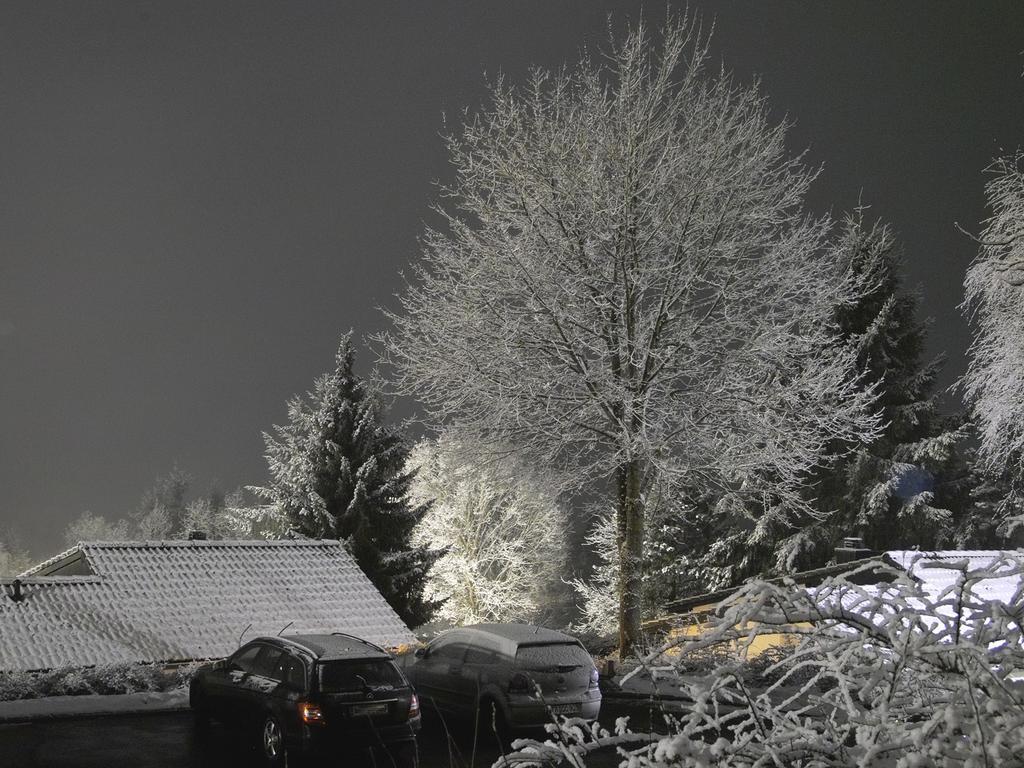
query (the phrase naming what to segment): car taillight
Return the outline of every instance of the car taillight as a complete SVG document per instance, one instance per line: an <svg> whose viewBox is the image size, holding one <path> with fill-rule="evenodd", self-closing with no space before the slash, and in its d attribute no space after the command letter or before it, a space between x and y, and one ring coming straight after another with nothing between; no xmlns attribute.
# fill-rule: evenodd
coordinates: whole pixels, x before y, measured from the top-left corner
<svg viewBox="0 0 1024 768"><path fill-rule="evenodd" d="M417 695L412 693L408 715L409 720L420 715L420 708Z"/></svg>
<svg viewBox="0 0 1024 768"><path fill-rule="evenodd" d="M324 724L324 720L322 712L318 705L308 702L300 702L297 704L301 721L306 724Z"/></svg>
<svg viewBox="0 0 1024 768"><path fill-rule="evenodd" d="M599 671L595 668L591 669L589 686L591 689L599 687Z"/></svg>
<svg viewBox="0 0 1024 768"><path fill-rule="evenodd" d="M525 693L529 691L530 682L528 677L521 673L515 673L511 679L509 684L508 691L511 693Z"/></svg>

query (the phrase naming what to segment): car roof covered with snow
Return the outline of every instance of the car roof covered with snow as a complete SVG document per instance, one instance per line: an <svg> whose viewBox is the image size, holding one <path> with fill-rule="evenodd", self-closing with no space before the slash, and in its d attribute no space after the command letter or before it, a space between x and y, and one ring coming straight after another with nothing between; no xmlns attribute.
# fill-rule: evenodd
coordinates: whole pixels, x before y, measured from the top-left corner
<svg viewBox="0 0 1024 768"><path fill-rule="evenodd" d="M434 642L464 642L480 647L501 651L513 657L518 647L529 645L558 644L562 643L579 644L578 639L559 631L534 625L511 623L480 623L450 630L440 635Z"/></svg>
<svg viewBox="0 0 1024 768"><path fill-rule="evenodd" d="M317 659L323 661L350 659L383 658L390 658L389 654L379 646L357 637L341 633L330 634L298 634L284 635L277 639L287 644L299 646Z"/></svg>
<svg viewBox="0 0 1024 768"><path fill-rule="evenodd" d="M576 639L562 632L544 627L532 625L515 623L481 623L463 627L464 630L470 630L511 641L518 644L564 642L576 642Z"/></svg>
<svg viewBox="0 0 1024 768"><path fill-rule="evenodd" d="M83 542L23 573L17 585L9 581L0 597L0 670L33 670L123 662L172 662L225 657L254 636L274 636L283 631L305 634L349 633L388 648L415 643L415 637L337 540L237 541L161 541Z"/></svg>

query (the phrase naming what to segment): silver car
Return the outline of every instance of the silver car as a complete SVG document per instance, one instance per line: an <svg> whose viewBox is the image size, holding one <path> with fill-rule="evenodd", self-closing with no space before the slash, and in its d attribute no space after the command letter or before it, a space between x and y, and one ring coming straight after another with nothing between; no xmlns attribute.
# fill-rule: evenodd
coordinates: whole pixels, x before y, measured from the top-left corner
<svg viewBox="0 0 1024 768"><path fill-rule="evenodd" d="M559 715L592 720L598 718L601 702L597 670L591 656L578 640L561 632L525 624L478 624L448 631L417 651L415 661L406 671L423 702L424 710L471 717L478 716L489 726L493 719L500 732L540 726Z"/></svg>

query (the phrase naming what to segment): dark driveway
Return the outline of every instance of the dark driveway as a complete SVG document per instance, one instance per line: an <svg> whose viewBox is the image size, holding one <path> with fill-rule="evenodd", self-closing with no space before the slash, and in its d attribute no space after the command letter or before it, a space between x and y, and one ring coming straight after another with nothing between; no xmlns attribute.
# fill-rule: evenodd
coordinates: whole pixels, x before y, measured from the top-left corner
<svg viewBox="0 0 1024 768"><path fill-rule="evenodd" d="M194 730L191 714L178 713L72 719L0 726L0 766L6 768L204 768L260 765L253 740L219 725L212 726L208 735L202 737ZM418 741L420 766L424 768L478 768L491 765L500 755L493 734L482 734L475 745L471 728L457 723L446 725L428 714ZM361 753L342 755L318 765L357 767L362 765L389 768L394 765L387 754ZM593 768L613 768L620 760L610 751L593 756L587 764ZM610 725L624 710L607 706L600 719Z"/></svg>

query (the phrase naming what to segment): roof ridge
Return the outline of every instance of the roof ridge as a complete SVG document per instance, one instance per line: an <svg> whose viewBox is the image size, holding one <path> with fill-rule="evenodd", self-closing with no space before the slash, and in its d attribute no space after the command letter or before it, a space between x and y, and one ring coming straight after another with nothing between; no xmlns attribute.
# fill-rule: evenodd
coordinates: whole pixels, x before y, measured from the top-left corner
<svg viewBox="0 0 1024 768"><path fill-rule="evenodd" d="M1004 556L1010 555L1018 557L1022 554L1021 550L1005 549L967 549L963 550L886 550L885 554L892 556L907 556L925 559L956 558L974 558Z"/></svg>
<svg viewBox="0 0 1024 768"><path fill-rule="evenodd" d="M234 539L212 540L162 539L158 540L92 540L80 541L64 550L33 565L29 568L17 574L15 578L29 577L46 568L79 552L86 554L86 549L148 548L152 549L186 547L240 547L244 546L255 547L335 547L342 544L338 539Z"/></svg>
<svg viewBox="0 0 1024 768"><path fill-rule="evenodd" d="M336 539L200 539L193 540L186 539L161 539L157 540L131 540L113 541L107 540L85 541L79 542L75 548L82 547L107 548L159 548L182 547L229 547L240 546L259 547L263 546L282 547L310 546L331 547L341 545L340 541Z"/></svg>

